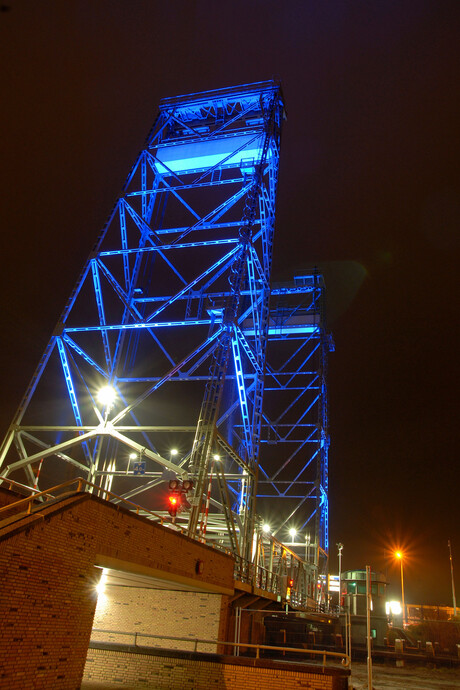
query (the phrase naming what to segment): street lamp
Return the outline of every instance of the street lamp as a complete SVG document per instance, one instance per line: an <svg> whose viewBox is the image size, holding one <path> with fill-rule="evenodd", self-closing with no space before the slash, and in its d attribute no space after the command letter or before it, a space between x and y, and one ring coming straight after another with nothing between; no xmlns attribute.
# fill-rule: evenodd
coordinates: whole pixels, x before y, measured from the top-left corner
<svg viewBox="0 0 460 690"><path fill-rule="evenodd" d="M339 578L339 584L341 580L342 564L342 558L343 544L341 543L337 543L338 553L338 558Z"/></svg>
<svg viewBox="0 0 460 690"><path fill-rule="evenodd" d="M448 543L450 561L451 577L452 594L453 604L453 610L454 618L456 618L457 614L457 608L455 591L454 576L453 563L452 556L451 543L449 538Z"/></svg>
<svg viewBox="0 0 460 690"><path fill-rule="evenodd" d="M289 531L289 533L292 539L292 543L294 544L294 539L297 533L296 529L294 528L290 528Z"/></svg>
<svg viewBox="0 0 460 690"><path fill-rule="evenodd" d="M400 561L401 583L402 602L403 624L403 628L406 624L406 614L404 594L404 587L403 564L403 553L400 551L395 552L395 557Z"/></svg>
<svg viewBox="0 0 460 690"><path fill-rule="evenodd" d="M341 543L337 543L338 553L338 568L339 572L338 576L339 582L339 610L341 610L342 590L341 586L342 564L342 558L343 544Z"/></svg>
<svg viewBox="0 0 460 690"><path fill-rule="evenodd" d="M109 414L114 405L116 397L116 391L112 386L108 385L101 388L97 393L97 399L100 404L105 411L104 416L104 424L106 424L108 419ZM102 418L98 412L101 422Z"/></svg>
<svg viewBox="0 0 460 690"><path fill-rule="evenodd" d="M131 452L128 457L128 461L126 471L127 476L129 474L131 462L137 460L138 456L139 455L135 452Z"/></svg>
<svg viewBox="0 0 460 690"><path fill-rule="evenodd" d="M116 391L112 386L108 385L103 387L98 391L97 398L99 403L105 407L109 409L113 406L116 396Z"/></svg>

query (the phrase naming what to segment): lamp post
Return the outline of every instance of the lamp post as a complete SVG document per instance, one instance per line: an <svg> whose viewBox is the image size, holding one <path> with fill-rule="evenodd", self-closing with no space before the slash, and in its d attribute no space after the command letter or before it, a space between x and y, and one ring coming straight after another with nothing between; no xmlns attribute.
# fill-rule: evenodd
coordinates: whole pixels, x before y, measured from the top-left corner
<svg viewBox="0 0 460 690"><path fill-rule="evenodd" d="M453 565L451 545L450 538L448 541L449 555L450 559L451 579L452 592L453 606L453 614L455 618L457 615L457 610L455 590Z"/></svg>
<svg viewBox="0 0 460 690"><path fill-rule="evenodd" d="M101 423L106 427L109 414L114 406L116 398L116 390L110 385L105 385L97 391L96 398L102 408L100 411L95 407L95 411ZM100 476L99 483L99 487L105 491L110 490L113 477L112 471L116 469L116 463L114 459L112 462L106 458L102 468L103 472ZM99 467L100 458L98 451L96 460L92 465L89 475L91 483L96 483L97 479L96 473ZM93 487L91 487L89 492L93 492ZM104 474L107 468L107 474Z"/></svg>
<svg viewBox="0 0 460 690"><path fill-rule="evenodd" d="M339 574L338 572L339 578L338 576L339 582L339 603L338 601L339 608L339 612L341 609L341 597L342 593L341 586L342 561L342 554L343 546L342 542L337 544L338 552L338 566Z"/></svg>
<svg viewBox="0 0 460 690"><path fill-rule="evenodd" d="M401 551L395 552L395 557L400 560L401 583L402 602L403 624L404 628L406 624L406 612L405 608L404 587L403 564L403 555Z"/></svg>

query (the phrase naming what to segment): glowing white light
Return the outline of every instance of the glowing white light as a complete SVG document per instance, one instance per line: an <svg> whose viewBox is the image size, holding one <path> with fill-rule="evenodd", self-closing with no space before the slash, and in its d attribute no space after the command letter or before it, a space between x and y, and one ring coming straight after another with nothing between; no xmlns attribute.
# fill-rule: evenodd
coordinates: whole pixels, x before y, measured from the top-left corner
<svg viewBox="0 0 460 690"><path fill-rule="evenodd" d="M104 568L103 571L98 584L97 584L95 588L98 595L98 596L101 595L105 594L105 588L107 577L107 572Z"/></svg>
<svg viewBox="0 0 460 690"><path fill-rule="evenodd" d="M130 452L129 459L132 460L136 460L137 458L138 457L136 453L132 452L131 454Z"/></svg>
<svg viewBox="0 0 460 690"><path fill-rule="evenodd" d="M170 452L171 456L176 456L178 454L178 450L176 448L172 448Z"/></svg>
<svg viewBox="0 0 460 690"><path fill-rule="evenodd" d="M389 601L388 603L387 601L385 606L387 615L391 614L396 615L401 615L402 613L402 607L400 602L398 601Z"/></svg>
<svg viewBox="0 0 460 690"><path fill-rule="evenodd" d="M219 461L220 459L220 455L216 454L215 453L213 457L215 461Z"/></svg>
<svg viewBox="0 0 460 690"><path fill-rule="evenodd" d="M292 538L296 536L297 532L295 528L290 528L289 531L289 533Z"/></svg>
<svg viewBox="0 0 460 690"><path fill-rule="evenodd" d="M271 531L270 526L269 524L265 523L264 523L262 527L263 532L265 533L269 533Z"/></svg>
<svg viewBox="0 0 460 690"><path fill-rule="evenodd" d="M97 397L98 401L104 406L110 407L114 404L116 396L116 392L112 386L105 386L98 391Z"/></svg>

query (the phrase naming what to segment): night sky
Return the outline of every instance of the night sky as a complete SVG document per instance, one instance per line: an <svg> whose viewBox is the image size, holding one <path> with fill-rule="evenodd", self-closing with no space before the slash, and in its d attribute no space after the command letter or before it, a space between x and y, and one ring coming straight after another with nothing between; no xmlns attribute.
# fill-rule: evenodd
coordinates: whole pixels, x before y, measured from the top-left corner
<svg viewBox="0 0 460 690"><path fill-rule="evenodd" d="M329 325L337 347L329 361L331 571L337 567L335 542L343 541L343 569L362 568L367 564L388 573L394 597L399 598L399 571L390 554L396 545L408 552L405 567L406 603L452 605L447 539L452 541L458 596L460 592L459 366L458 361L460 291L457 273L460 245L460 3L456 0L378 0L363 2L328 0L209 0L73 0L3 0L0 15L1 111L1 310L2 336L0 434L4 434L74 283L157 114L160 98L275 78L281 79L288 116L283 132L274 255L273 280L290 279L296 270L318 266L324 272L328 294Z"/></svg>

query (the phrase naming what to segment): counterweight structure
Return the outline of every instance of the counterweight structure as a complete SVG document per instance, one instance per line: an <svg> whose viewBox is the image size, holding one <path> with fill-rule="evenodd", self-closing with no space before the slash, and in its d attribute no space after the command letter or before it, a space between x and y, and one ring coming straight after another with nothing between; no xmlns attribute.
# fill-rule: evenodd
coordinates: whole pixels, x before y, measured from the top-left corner
<svg viewBox="0 0 460 690"><path fill-rule="evenodd" d="M149 509L166 512L169 482L176 483L180 506L172 521L185 527L189 535L214 540L248 562L255 557L255 537L261 524L257 517L256 498L276 513L283 498L287 506L277 513L278 536L295 514L298 529L310 524L316 550L327 552L327 425L324 369L325 337L319 305L323 285L314 273L289 286L270 288L281 129L285 109L280 86L271 81L261 83L162 100L156 121L66 305L0 449L1 475L24 478L27 485L46 489L76 475Z"/></svg>

